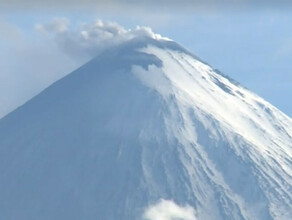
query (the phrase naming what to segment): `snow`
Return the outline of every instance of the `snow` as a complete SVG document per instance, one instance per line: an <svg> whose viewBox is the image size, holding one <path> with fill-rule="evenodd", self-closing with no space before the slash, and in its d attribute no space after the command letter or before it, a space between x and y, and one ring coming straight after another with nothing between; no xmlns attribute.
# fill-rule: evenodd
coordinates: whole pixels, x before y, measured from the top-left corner
<svg viewBox="0 0 292 220"><path fill-rule="evenodd" d="M292 220L292 120L279 110L252 92L225 77L174 42L161 39L139 38L127 42L105 52L48 88L40 94L7 116L0 120L0 219L22 220L45 219L73 219L139 220L145 218L145 208L159 206L159 201L171 201L171 205L178 207L187 207L196 213L196 219L212 220L243 219L275 219Z"/></svg>

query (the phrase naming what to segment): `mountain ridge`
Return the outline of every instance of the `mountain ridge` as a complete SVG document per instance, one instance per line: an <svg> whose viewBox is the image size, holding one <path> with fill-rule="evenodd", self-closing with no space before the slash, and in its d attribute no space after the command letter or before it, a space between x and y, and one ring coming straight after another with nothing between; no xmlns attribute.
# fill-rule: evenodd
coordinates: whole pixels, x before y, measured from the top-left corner
<svg viewBox="0 0 292 220"><path fill-rule="evenodd" d="M142 218L144 208L160 199L168 199L182 205L188 204L196 210L197 219L290 219L292 199L291 190L292 120L261 98L221 75L205 63L199 60L175 42L141 38L110 49L51 86L12 113L0 120L0 192L3 196L0 200L0 217L7 219L114 219L134 220Z"/></svg>

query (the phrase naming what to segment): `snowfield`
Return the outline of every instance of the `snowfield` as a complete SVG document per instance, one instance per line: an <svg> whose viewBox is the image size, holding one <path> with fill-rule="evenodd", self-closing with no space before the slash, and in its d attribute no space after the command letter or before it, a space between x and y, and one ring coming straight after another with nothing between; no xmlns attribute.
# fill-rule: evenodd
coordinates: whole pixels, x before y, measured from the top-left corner
<svg viewBox="0 0 292 220"><path fill-rule="evenodd" d="M109 49L91 61L57 82L7 116L0 120L0 219L13 220L81 220L139 220L143 219L160 220L182 219L189 220L238 220L292 220L292 120L272 105L203 62L173 41L140 37ZM159 210L170 210L162 216Z"/></svg>

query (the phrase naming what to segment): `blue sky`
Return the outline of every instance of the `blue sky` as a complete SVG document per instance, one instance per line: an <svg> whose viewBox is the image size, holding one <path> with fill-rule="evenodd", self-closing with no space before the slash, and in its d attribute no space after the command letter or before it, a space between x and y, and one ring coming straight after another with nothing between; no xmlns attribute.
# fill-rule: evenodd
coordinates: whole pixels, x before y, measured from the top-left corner
<svg viewBox="0 0 292 220"><path fill-rule="evenodd" d="M89 23L97 19L114 21L127 28L133 28L138 25L151 27L153 31L176 41L214 67L233 78L292 117L292 102L290 97L292 93L292 14L289 7L253 7L249 8L221 7L198 9L188 9L184 7L162 7L158 8L145 6L143 9L134 7L98 8L94 10L84 9L55 9L23 10L5 9L0 12L0 49L1 68L0 79L0 117L36 94L51 83L68 73L83 63L82 59L72 59L58 49L52 40L43 36L35 30L35 25L49 22L55 18L67 18L73 25L82 22Z"/></svg>

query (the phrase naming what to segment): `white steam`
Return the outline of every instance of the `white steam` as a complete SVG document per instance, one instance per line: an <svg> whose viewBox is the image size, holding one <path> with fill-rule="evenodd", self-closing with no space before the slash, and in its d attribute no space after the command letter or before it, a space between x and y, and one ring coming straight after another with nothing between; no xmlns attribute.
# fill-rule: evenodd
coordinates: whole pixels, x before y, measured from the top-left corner
<svg viewBox="0 0 292 220"><path fill-rule="evenodd" d="M118 24L113 22L98 20L93 23L89 24L84 23L76 26L72 27L69 20L65 18L58 18L49 23L45 24L38 24L35 26L37 31L52 37L61 50L67 54L73 57L78 58L91 58L107 48L121 43L134 38L143 36L148 37L155 39L163 39L160 35L153 33L151 29L147 27L139 27L139 26L132 30L130 29L126 29Z"/></svg>

